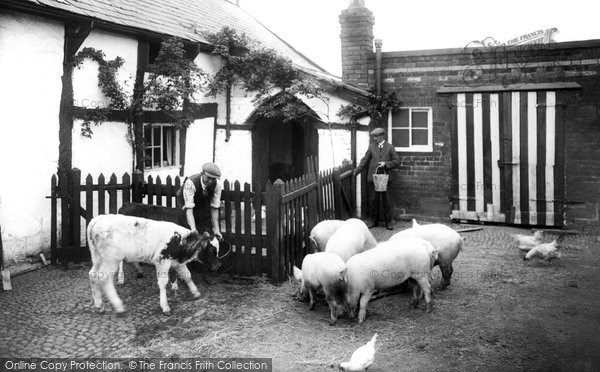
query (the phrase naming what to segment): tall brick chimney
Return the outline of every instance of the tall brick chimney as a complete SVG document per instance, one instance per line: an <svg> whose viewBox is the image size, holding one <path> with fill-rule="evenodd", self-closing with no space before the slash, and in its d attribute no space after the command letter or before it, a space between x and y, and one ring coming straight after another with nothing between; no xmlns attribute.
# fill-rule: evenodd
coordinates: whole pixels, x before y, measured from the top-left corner
<svg viewBox="0 0 600 372"><path fill-rule="evenodd" d="M341 26L342 77L344 82L366 89L370 85L368 80L369 58L373 53L373 33L374 17L372 12L365 7L364 0L350 0L349 8L343 10L339 18Z"/></svg>

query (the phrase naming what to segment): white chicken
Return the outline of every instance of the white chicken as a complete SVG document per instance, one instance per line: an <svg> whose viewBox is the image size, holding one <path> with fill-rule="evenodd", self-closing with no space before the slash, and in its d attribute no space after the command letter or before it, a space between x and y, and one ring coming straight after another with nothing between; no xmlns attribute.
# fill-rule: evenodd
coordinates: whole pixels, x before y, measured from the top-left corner
<svg viewBox="0 0 600 372"><path fill-rule="evenodd" d="M375 333L371 340L366 344L360 347L354 351L349 362L342 362L339 366L340 371L350 372L361 371L366 371L372 365L374 361L375 351L375 343L379 334Z"/></svg>
<svg viewBox="0 0 600 372"><path fill-rule="evenodd" d="M527 252L531 250L534 247L542 244L543 232L541 231L536 231L533 235L515 234L512 235L513 239L515 239L518 244L518 248L522 251Z"/></svg>
<svg viewBox="0 0 600 372"><path fill-rule="evenodd" d="M527 253L523 259L527 261L535 257L542 259L549 262L553 259L561 258L561 254L558 251L559 247L558 240L554 240L553 242L541 244L534 247Z"/></svg>

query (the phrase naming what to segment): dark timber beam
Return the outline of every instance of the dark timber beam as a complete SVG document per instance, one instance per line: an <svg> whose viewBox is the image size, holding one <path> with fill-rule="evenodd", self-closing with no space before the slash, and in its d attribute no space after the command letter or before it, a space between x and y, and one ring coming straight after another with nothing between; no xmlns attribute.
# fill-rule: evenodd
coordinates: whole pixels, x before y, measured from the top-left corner
<svg viewBox="0 0 600 372"><path fill-rule="evenodd" d="M59 110L59 149L58 170L66 172L72 168L72 137L73 119L70 113L73 102L73 85L72 78L74 66L74 56L77 51L90 32L93 26L93 22L81 23L74 23L65 23L63 66L62 85L61 98Z"/></svg>
<svg viewBox="0 0 600 372"><path fill-rule="evenodd" d="M135 110L133 119L134 149L133 148L135 161L134 169L140 170L142 173L144 170L144 160L143 155L144 151L143 130L144 121L142 103L145 91L144 84L144 76L149 64L150 44L148 41L139 40L138 46L136 76L134 86L133 97L134 107L136 102L140 102L139 109Z"/></svg>
<svg viewBox="0 0 600 372"><path fill-rule="evenodd" d="M208 103L200 104L190 103L185 110L190 110L193 119L201 119L211 117L215 117L217 114L217 103ZM143 123L169 123L173 121L173 118L168 116L168 114L157 111L142 111L141 116ZM125 122L128 114L126 110L108 110L106 121ZM78 119L85 119L87 113L93 112L96 109L74 106L71 111L73 118Z"/></svg>

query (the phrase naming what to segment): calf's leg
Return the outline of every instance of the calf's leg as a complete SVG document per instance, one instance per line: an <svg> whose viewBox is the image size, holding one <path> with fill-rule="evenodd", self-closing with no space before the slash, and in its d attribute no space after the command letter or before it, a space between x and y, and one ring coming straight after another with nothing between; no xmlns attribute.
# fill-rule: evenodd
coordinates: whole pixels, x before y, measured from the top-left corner
<svg viewBox="0 0 600 372"><path fill-rule="evenodd" d="M117 314L121 315L125 313L125 309L122 301L118 295L114 286L114 279L113 277L118 270L118 262L103 262L100 267L99 274L101 285L108 299L113 306Z"/></svg>
<svg viewBox="0 0 600 372"><path fill-rule="evenodd" d="M158 284L160 293L159 295L160 301L160 305L164 315L169 316L171 315L171 310L168 304L166 292L166 286L169 280L168 275L168 271L171 265L171 261L165 261L167 262L162 262L156 265L156 269L157 279Z"/></svg>
<svg viewBox="0 0 600 372"><path fill-rule="evenodd" d="M177 274L178 272L180 278L184 280L193 296L196 299L200 297L200 293L196 286L193 282L191 278L191 274L189 270L185 264L184 264L177 266ZM175 284L176 282L176 277L174 282Z"/></svg>
<svg viewBox="0 0 600 372"><path fill-rule="evenodd" d="M104 313L103 303L102 298L102 290L100 286L98 268L98 264L93 264L93 265L89 273L92 295L94 303L95 308L98 313Z"/></svg>
<svg viewBox="0 0 600 372"><path fill-rule="evenodd" d="M120 261L119 264L118 269L117 280L117 284L119 285L123 285L124 283L124 268L123 270L124 261Z"/></svg>

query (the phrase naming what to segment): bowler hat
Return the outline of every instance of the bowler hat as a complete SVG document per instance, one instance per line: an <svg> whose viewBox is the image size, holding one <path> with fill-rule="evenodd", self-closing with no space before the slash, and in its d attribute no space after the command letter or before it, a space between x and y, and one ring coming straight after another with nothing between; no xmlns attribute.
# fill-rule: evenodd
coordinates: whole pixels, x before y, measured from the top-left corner
<svg viewBox="0 0 600 372"><path fill-rule="evenodd" d="M218 178L221 176L221 172L217 165L213 163L209 162L205 163L202 167L203 172L209 177L214 178Z"/></svg>
<svg viewBox="0 0 600 372"><path fill-rule="evenodd" d="M375 128L374 130L369 133L373 136L385 135L386 132L385 131L383 128Z"/></svg>

